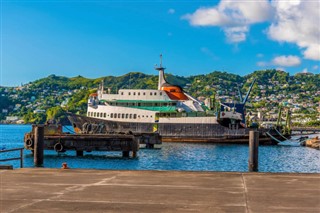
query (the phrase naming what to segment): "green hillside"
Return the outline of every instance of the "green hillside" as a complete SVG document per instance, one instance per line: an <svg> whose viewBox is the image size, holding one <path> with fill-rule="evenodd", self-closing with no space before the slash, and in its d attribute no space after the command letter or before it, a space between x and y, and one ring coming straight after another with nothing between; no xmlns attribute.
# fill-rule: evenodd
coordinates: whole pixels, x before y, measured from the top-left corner
<svg viewBox="0 0 320 213"><path fill-rule="evenodd" d="M91 79L80 76L70 78L66 77L53 75L31 82L20 87L0 87L0 120L4 120L6 116L18 116L22 118L28 123L39 123L44 122L49 119L59 119L63 122L67 121L63 112L67 110L74 113L85 114L87 105L87 99L90 93L95 92L101 82L104 82L105 89L110 89L112 93L116 93L120 89L124 88L129 89L156 89L158 82L158 75L149 75L138 72L132 72L121 76L106 76L95 79ZM303 73L292 76L285 72L276 70L260 70L245 76L241 76L225 72L215 71L211 73L186 77L166 74L166 78L169 83L180 86L187 92L196 98L207 97L215 94L221 101L239 101L238 90L239 85L243 94L245 94L254 78L258 82L254 85L251 97L251 110L255 111L259 108L266 111L271 110L277 106L280 102L288 103L297 108L299 113L310 114L317 116L317 109L320 98L320 75L307 74Z"/></svg>

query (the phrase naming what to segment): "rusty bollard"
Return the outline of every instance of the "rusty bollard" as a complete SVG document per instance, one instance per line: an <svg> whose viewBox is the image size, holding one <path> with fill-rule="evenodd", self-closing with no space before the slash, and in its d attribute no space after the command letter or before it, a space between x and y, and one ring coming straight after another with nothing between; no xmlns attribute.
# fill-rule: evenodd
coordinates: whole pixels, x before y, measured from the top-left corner
<svg viewBox="0 0 320 213"><path fill-rule="evenodd" d="M70 169L65 161L63 164L62 162L62 166L61 169Z"/></svg>

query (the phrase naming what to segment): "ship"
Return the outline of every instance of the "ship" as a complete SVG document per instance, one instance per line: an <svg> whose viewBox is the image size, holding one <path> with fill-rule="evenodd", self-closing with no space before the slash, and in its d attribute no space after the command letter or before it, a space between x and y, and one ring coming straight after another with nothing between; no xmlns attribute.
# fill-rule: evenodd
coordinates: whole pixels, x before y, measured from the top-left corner
<svg viewBox="0 0 320 213"><path fill-rule="evenodd" d="M248 98L254 82L252 82L251 86L244 99L241 103L220 103L216 104L209 101L209 106L198 100L183 90L180 86L170 84L165 77L165 69L162 65L162 55L160 55L160 65L155 67L158 72L158 89L119 89L117 94L112 94L104 89L103 80L96 93L90 94L88 101L87 112L86 116L68 113L68 117L76 133L83 134L106 134L121 133L125 134L146 133L157 132L161 137L163 142L221 142L248 143L248 140L250 128L246 127L245 116L245 104ZM260 141L264 143L276 143L266 133L270 133L271 129L260 129Z"/></svg>

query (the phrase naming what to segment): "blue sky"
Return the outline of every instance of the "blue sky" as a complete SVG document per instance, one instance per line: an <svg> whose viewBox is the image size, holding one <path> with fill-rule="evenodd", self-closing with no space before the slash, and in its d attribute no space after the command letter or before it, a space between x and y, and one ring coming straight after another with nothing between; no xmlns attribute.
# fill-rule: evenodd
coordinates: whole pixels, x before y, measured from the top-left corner
<svg viewBox="0 0 320 213"><path fill-rule="evenodd" d="M159 63L159 54L163 53L163 63L167 68L167 72L178 75L186 76L209 73L215 70L225 71L241 75L245 75L257 70L272 68L279 68L292 74L304 71L319 73L320 47L320 28L319 1L269 1L265 0L247 1L146 1L1 1L1 67L0 86L15 86L42 78L52 74L70 77L80 75L90 78L112 75L118 76L133 71L138 71L149 74L158 74L153 68L155 64Z"/></svg>

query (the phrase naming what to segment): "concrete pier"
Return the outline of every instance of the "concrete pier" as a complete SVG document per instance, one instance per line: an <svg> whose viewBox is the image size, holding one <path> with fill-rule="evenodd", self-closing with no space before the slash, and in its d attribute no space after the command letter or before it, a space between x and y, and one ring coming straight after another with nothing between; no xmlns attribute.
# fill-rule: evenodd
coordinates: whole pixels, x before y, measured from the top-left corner
<svg viewBox="0 0 320 213"><path fill-rule="evenodd" d="M320 212L320 174L250 173L220 172L185 172L163 171L123 171L101 170L52 169L36 168L34 169L0 170L1 189L0 212L127 212L260 212Z"/></svg>

